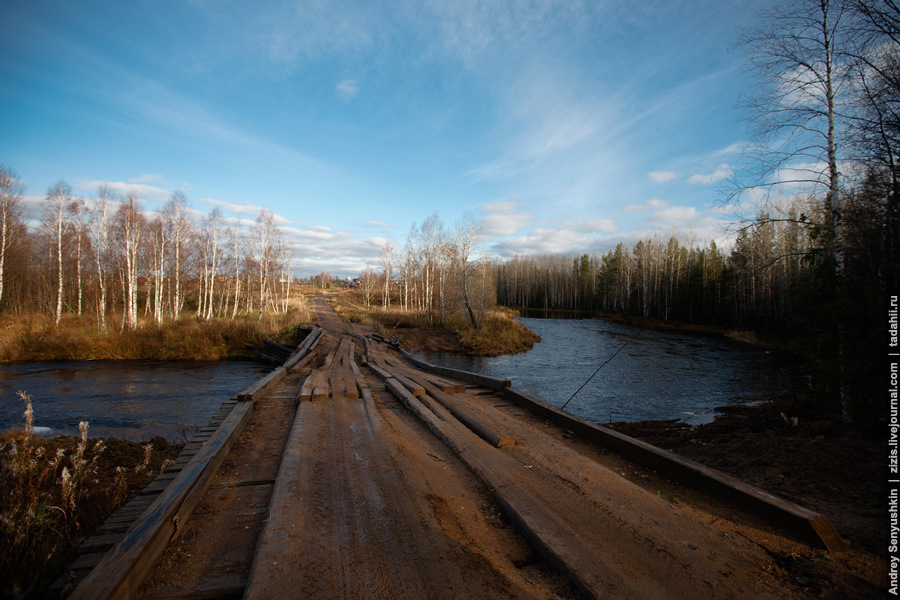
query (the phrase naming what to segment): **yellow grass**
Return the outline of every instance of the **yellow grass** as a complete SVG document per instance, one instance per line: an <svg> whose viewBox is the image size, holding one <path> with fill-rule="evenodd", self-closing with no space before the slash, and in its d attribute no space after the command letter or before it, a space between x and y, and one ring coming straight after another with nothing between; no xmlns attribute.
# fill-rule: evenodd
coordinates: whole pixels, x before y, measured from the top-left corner
<svg viewBox="0 0 900 600"><path fill-rule="evenodd" d="M258 356L258 349L263 339L273 339L290 343L297 324L310 321L309 310L304 306L289 307L287 314L265 314L261 321L255 316L240 316L236 319L220 318L207 320L186 316L177 321L167 321L160 325L152 321L143 320L136 330L123 330L111 324L105 333L98 330L95 319L88 317L67 316L57 326L49 316L41 314L7 315L0 318L0 361L33 360L98 360L102 359L215 360L230 358L250 358ZM117 318L114 314L108 322L117 324Z"/></svg>

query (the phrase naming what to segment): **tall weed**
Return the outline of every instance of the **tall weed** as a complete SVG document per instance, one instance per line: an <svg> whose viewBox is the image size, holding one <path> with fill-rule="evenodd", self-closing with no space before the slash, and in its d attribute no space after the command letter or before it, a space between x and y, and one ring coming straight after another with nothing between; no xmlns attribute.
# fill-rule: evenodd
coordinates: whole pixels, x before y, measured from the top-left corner
<svg viewBox="0 0 900 600"><path fill-rule="evenodd" d="M165 456L154 453L152 444L142 446L130 442L90 439L88 422L79 423L80 436L42 439L32 433L34 411L30 396L24 392L18 392L25 404L24 428L11 430L0 436L0 549L0 597L18 598L32 596L43 587L51 583L69 560L80 542L116 508L147 483L161 468L165 459L178 452L161 439ZM122 469L113 465L122 461Z"/></svg>

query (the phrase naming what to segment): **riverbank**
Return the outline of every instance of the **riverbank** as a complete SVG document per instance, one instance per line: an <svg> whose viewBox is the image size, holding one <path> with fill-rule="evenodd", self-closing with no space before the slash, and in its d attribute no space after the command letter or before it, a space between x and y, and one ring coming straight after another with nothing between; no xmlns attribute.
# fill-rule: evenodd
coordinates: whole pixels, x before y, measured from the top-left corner
<svg viewBox="0 0 900 600"><path fill-rule="evenodd" d="M737 405L719 408L721 414L711 423L693 426L675 421L620 422L607 425L623 433L717 469L753 485L827 516L853 548L884 557L886 517L882 507L886 492L883 470L883 441L858 425L847 425L822 413L815 397L808 395L803 397L781 398L753 406Z"/></svg>
<svg viewBox="0 0 900 600"><path fill-rule="evenodd" d="M265 338L292 344L298 334L297 323L309 323L310 313L305 307L298 307L281 314L265 314L261 320L254 316L240 316L234 319L202 319L194 317L183 317L177 321L160 324L148 320L142 321L136 330L123 330L112 325L104 332L100 331L93 316L66 316L58 325L49 316L39 313L16 315L7 314L0 317L0 362L47 360L214 360L259 358L259 346Z"/></svg>
<svg viewBox="0 0 900 600"><path fill-rule="evenodd" d="M86 426L81 437L63 437L44 439L29 434L22 428L0 434L0 545L4 549L0 556L0 598L29 598L54 581L73 558L78 545L114 511L129 501L177 456L181 447L158 437L145 444L115 439L88 438Z"/></svg>
<svg viewBox="0 0 900 600"><path fill-rule="evenodd" d="M542 338L517 322L518 311L498 306L487 311L479 328L474 328L465 320L450 320L442 327L428 322L424 316L396 309L365 308L344 299L334 301L334 312L348 321L371 326L375 332L392 339L397 338L401 347L408 351L428 350L452 352L476 356L495 356L525 352Z"/></svg>

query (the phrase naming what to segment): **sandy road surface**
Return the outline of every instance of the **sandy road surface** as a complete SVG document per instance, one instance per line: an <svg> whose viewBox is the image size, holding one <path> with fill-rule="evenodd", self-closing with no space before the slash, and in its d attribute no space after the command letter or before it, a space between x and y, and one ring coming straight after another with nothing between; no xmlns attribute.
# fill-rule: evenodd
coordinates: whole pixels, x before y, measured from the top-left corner
<svg viewBox="0 0 900 600"><path fill-rule="evenodd" d="M704 521L632 483L542 427L538 421L511 409L485 390L471 387L460 393L443 393L386 347L370 344L370 355L358 329L341 322L321 304L318 324L327 330L308 369L289 377L258 406L253 419L178 543L169 549L143 590L145 598L175 598L203 588L209 597L286 598L713 598L768 598L803 597L777 576L770 558L757 546ZM417 417L394 397L362 358L418 385L429 393L416 401L422 416ZM499 436L515 438L515 445L493 447L454 417L444 403ZM295 399L307 377L329 382L329 399L296 403Z"/></svg>

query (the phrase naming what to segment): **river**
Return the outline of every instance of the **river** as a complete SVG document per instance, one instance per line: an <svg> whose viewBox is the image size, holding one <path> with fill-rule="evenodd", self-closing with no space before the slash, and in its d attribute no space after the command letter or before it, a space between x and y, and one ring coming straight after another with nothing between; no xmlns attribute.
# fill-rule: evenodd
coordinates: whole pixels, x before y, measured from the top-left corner
<svg viewBox="0 0 900 600"><path fill-rule="evenodd" d="M430 362L510 379L515 385L558 407L568 403L565 410L595 422L682 419L692 424L712 420L716 406L756 402L803 384L797 366L782 364L775 354L722 337L650 330L593 319L555 319L524 317L519 321L544 339L526 353L488 358L422 351L418 356ZM56 361L0 364L0 431L24 424L25 403L16 395L18 390L26 391L33 399L34 425L42 435L77 435L79 421L89 421L90 435L143 441L158 435L174 441L190 436L192 430L204 426L222 403L268 371L272 366L254 362ZM611 358L588 384L571 398L603 363Z"/></svg>
<svg viewBox="0 0 900 600"><path fill-rule="evenodd" d="M419 352L419 357L432 363L481 373L511 380L514 385L558 407L567 403L566 411L595 422L681 419L692 424L708 422L715 418L715 407L761 401L803 385L803 378L795 363L784 360L784 356L721 336L653 330L594 319L520 317L522 324L542 337L542 341L525 353L495 357L474 357L438 352ZM592 374L608 360L592 379Z"/></svg>
<svg viewBox="0 0 900 600"><path fill-rule="evenodd" d="M39 361L0 364L0 431L24 424L25 403L16 392L22 389L32 397L35 429L42 435L77 435L79 421L89 421L89 434L93 437L112 437L138 441L148 440L158 435L172 441L191 437L192 430L205 426L223 402L272 369L271 365L250 361L193 362L187 361Z"/></svg>

